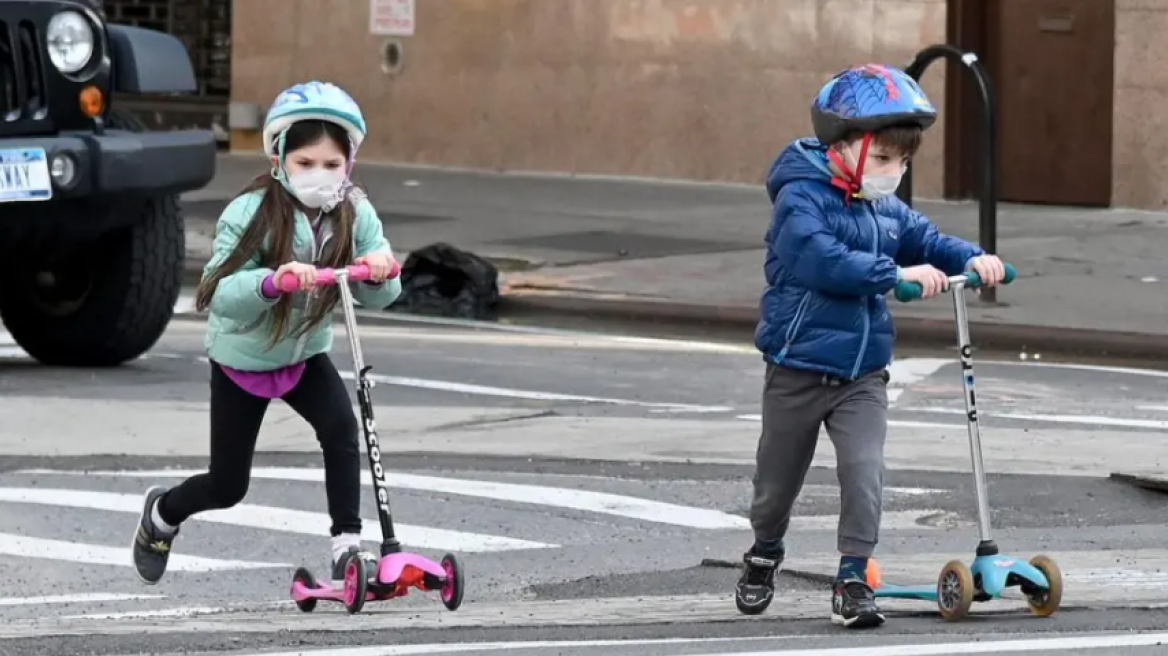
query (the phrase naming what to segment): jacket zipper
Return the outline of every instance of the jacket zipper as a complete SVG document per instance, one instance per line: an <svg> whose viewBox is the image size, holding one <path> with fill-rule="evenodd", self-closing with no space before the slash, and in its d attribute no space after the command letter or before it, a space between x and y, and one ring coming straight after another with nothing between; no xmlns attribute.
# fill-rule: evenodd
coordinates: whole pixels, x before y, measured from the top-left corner
<svg viewBox="0 0 1168 656"><path fill-rule="evenodd" d="M332 235L326 235L325 239L320 243L319 248L316 242L316 232L315 228L309 220L310 254L311 264L318 262L329 239ZM292 358L293 362L299 362L310 334L306 332L297 339ZM323 215L318 215L318 221L323 221Z"/></svg>
<svg viewBox="0 0 1168 656"><path fill-rule="evenodd" d="M854 380L858 375L868 345L870 330L870 308L871 298L865 295L863 306L863 328L861 344L850 378ZM866 214L871 219L873 227L872 250L873 254L879 256L879 245L880 233L879 224L871 204L866 204Z"/></svg>
<svg viewBox="0 0 1168 656"><path fill-rule="evenodd" d="M811 296L811 291L805 292L798 305L795 316L785 336L785 343L783 347L774 359L775 364L780 364L788 353L791 347L805 317L806 309L809 304Z"/></svg>

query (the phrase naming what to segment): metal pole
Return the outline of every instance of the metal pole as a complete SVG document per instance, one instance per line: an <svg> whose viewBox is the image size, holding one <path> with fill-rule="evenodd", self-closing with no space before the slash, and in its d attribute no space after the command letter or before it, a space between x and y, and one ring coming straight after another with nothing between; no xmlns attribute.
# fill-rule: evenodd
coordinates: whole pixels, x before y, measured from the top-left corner
<svg viewBox="0 0 1168 656"><path fill-rule="evenodd" d="M988 74L975 53L966 52L947 44L937 44L921 50L905 70L906 74L918 81L930 65L938 59L945 58L960 61L972 73L978 87L982 111L982 152L979 203L979 244L987 253L997 254L996 233L997 222L996 215L998 191L997 178L995 105ZM911 207L912 203L912 169L911 163L896 195ZM980 290L980 301L988 303L996 303L996 288L986 287Z"/></svg>

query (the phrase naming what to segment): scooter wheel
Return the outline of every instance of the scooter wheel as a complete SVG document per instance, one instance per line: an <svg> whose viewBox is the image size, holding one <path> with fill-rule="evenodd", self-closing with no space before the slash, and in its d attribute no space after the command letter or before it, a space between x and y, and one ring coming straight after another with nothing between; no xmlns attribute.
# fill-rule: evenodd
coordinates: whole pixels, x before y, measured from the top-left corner
<svg viewBox="0 0 1168 656"><path fill-rule="evenodd" d="M972 606L975 592L973 578L971 571L962 561L954 560L944 566L939 576L937 586L937 602L940 613L946 621L955 622L965 618Z"/></svg>
<svg viewBox="0 0 1168 656"><path fill-rule="evenodd" d="M317 584L313 576L309 570L302 567L295 572L293 579L293 586L298 583L307 588L316 588ZM310 613L314 611L317 605L317 598L308 598L301 600L296 600L295 603L299 610L306 613Z"/></svg>
<svg viewBox="0 0 1168 656"><path fill-rule="evenodd" d="M462 604L464 592L464 579L462 567L458 559L452 554L448 553L441 559L441 565L445 571L446 581L440 592L440 596L445 607L451 611L458 609Z"/></svg>
<svg viewBox="0 0 1168 656"><path fill-rule="evenodd" d="M357 552L350 552L345 568L344 589L344 601L346 609L350 614L355 614L361 611L366 600L368 585L367 569L365 560Z"/></svg>
<svg viewBox="0 0 1168 656"><path fill-rule="evenodd" d="M1048 589L1038 589L1026 594L1027 603L1032 613L1040 617L1049 617L1057 611L1061 603L1063 588L1063 584L1061 571L1057 564L1047 556L1040 555L1030 559L1029 564L1043 573L1049 584Z"/></svg>

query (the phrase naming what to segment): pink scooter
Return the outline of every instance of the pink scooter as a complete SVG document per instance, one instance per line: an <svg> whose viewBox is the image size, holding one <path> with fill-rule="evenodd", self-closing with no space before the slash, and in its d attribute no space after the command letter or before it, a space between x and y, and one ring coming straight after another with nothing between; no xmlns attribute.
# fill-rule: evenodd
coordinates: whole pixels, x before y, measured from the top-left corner
<svg viewBox="0 0 1168 656"><path fill-rule="evenodd" d="M290 592L299 609L304 612L313 612L319 600L342 602L351 615L360 612L367 601L382 601L405 596L411 587L424 591L439 591L443 604L452 612L461 606L464 590L462 570L456 556L448 553L437 563L420 555L404 552L395 536L389 501L389 492L381 459L379 440L376 432L370 393L372 387L359 340L352 292L347 282L368 280L370 273L366 266L358 265L340 269L318 269L316 284L338 284L356 377L356 385L364 435L374 486L383 538L375 579L370 580L365 559L354 549L347 556L343 588L338 590L327 584L318 584L308 568L300 568L295 572ZM299 289L299 280L292 274L284 274L276 286L286 294ZM400 266L395 262L389 278L396 278L400 273Z"/></svg>

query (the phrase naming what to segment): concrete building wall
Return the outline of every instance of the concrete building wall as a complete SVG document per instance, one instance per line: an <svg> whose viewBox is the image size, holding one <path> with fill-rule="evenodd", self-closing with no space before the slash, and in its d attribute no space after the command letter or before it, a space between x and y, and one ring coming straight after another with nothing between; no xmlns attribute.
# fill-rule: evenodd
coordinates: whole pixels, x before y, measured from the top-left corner
<svg viewBox="0 0 1168 656"><path fill-rule="evenodd" d="M871 61L906 66L917 49L945 40L945 0L422 0L417 3L417 34L405 38L404 69L394 77L381 72L381 38L369 34L369 0L234 0L232 99L267 107L281 89L303 79L328 79L346 88L361 104L371 127L361 158L477 168L627 175L759 183L776 152L790 139L810 133L808 106L820 86L840 68ZM941 196L943 122L930 131L916 168L915 191L918 196ZM943 107L944 67L938 63L922 82L935 104ZM259 148L257 135L234 134L233 148Z"/></svg>
<svg viewBox="0 0 1168 656"><path fill-rule="evenodd" d="M1158 210L1168 208L1168 110L1168 43L1168 0L1116 0L1116 34L1113 130L1113 205Z"/></svg>

